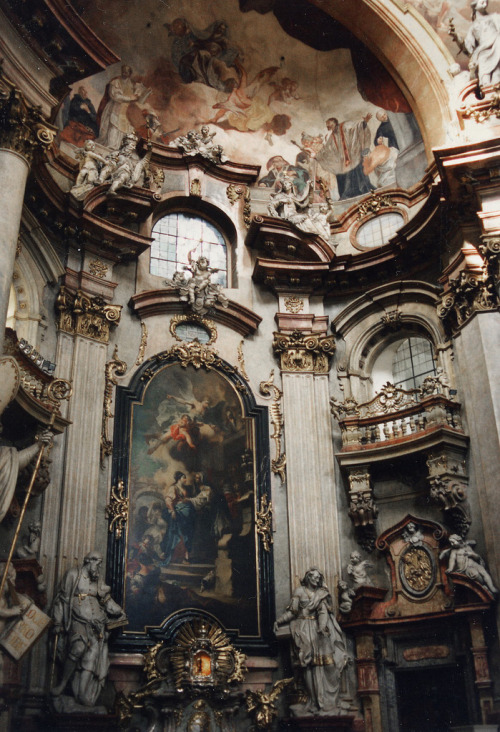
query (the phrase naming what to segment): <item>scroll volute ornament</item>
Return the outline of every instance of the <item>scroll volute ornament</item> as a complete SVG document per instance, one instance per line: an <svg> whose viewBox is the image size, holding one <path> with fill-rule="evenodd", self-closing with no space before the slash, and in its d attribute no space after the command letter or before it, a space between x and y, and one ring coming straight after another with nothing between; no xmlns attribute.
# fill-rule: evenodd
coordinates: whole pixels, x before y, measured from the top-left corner
<svg viewBox="0 0 500 732"><path fill-rule="evenodd" d="M0 147L6 148L21 155L31 164L34 151L38 148L46 149L51 146L57 132L56 128L45 121L40 108L29 105L21 91L7 79L0 66Z"/></svg>
<svg viewBox="0 0 500 732"><path fill-rule="evenodd" d="M289 334L274 333L273 348L275 355L279 356L281 370L285 372L310 372L318 374L327 374L329 369L329 360L335 353L335 341L333 336L329 336L314 334L306 334L297 330Z"/></svg>

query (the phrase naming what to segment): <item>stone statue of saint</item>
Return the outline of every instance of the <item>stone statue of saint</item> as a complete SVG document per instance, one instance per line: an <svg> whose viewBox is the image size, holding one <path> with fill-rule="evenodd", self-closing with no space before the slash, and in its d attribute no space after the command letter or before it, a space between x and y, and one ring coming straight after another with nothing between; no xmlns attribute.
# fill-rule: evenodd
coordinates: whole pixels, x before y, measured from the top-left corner
<svg viewBox="0 0 500 732"><path fill-rule="evenodd" d="M57 654L63 665L62 674L59 684L52 689L54 708L61 713L92 710L105 713L105 708L96 706L100 694L104 685L109 666L108 655L108 640L110 629L127 623L122 608L110 597L110 588L101 581L100 574L103 559L101 554L95 551L85 557L82 567L70 569L64 576L56 594L52 611L54 631L57 635ZM72 696L62 694L71 680Z"/></svg>
<svg viewBox="0 0 500 732"><path fill-rule="evenodd" d="M12 501L16 487L19 471L25 468L37 455L43 444L49 444L53 438L51 430L45 430L34 444L21 450L8 446L0 445L0 523L4 518ZM14 359L10 357L0 358L0 418L9 402L16 396L20 380L18 367Z"/></svg>
<svg viewBox="0 0 500 732"><path fill-rule="evenodd" d="M472 0L471 4L472 14L472 23L464 40L466 52L470 55L469 68L471 72L471 77L477 77L481 87L493 85L500 82L500 15L497 13L487 14L488 0Z"/></svg>
<svg viewBox="0 0 500 732"><path fill-rule="evenodd" d="M292 638L295 663L301 667L308 696L306 705L296 705L291 711L298 716L323 715L334 715L340 712L339 699L342 672L349 661L344 636L335 618L332 598L325 584L322 572L314 567L307 571L298 588L294 591L287 609L276 621L275 632L280 625L289 623Z"/></svg>

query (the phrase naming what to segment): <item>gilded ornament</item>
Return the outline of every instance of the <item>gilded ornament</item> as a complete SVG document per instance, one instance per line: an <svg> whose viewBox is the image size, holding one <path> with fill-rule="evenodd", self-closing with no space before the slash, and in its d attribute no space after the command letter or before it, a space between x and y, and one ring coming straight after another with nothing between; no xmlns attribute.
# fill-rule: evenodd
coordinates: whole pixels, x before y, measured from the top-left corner
<svg viewBox="0 0 500 732"><path fill-rule="evenodd" d="M399 564L400 577L404 587L410 594L418 596L423 596L431 589L434 583L435 573L432 555L425 545L417 546L411 545L403 551Z"/></svg>
<svg viewBox="0 0 500 732"><path fill-rule="evenodd" d="M204 619L186 622L178 632L169 648L170 667L176 689L181 690L186 686L225 688L230 684L243 682L246 671L246 656L233 647L227 636L217 624L211 623Z"/></svg>
<svg viewBox="0 0 500 732"><path fill-rule="evenodd" d="M323 336L315 334L305 334L297 330L288 335L274 333L273 349L275 354L280 356L281 370L287 372L311 372L319 374L327 374L329 367L329 360L335 352L335 341L333 336Z"/></svg>
<svg viewBox="0 0 500 732"><path fill-rule="evenodd" d="M375 193L371 193L369 197L360 204L358 208L358 220L359 220L367 216L371 216L380 213L383 209L396 206L390 196Z"/></svg>
<svg viewBox="0 0 500 732"><path fill-rule="evenodd" d="M285 298L284 302L286 311L291 313L296 314L300 313L304 308L304 301L302 298L295 296L291 296L286 298Z"/></svg>
<svg viewBox="0 0 500 732"><path fill-rule="evenodd" d="M218 355L218 351L205 344L201 344L196 340L191 342L179 344L175 344L170 350L158 356L159 360L164 360L168 358L173 357L178 360L181 366L186 367L190 365L197 369L201 368L202 366L208 370L215 368L235 376L240 376L238 370L234 367L224 362ZM237 381L234 385L236 389L242 392L246 391L244 384ZM145 376L146 372L142 375Z"/></svg>
<svg viewBox="0 0 500 732"><path fill-rule="evenodd" d="M198 197L202 196L201 184L199 179L197 178L196 178L192 180L190 187L190 195Z"/></svg>
<svg viewBox="0 0 500 732"><path fill-rule="evenodd" d="M498 296L496 292L494 280L485 265L481 273L473 273L465 270L461 271L458 277L449 280L449 289L442 297L437 307L437 313L439 318L448 323L452 331L456 331L478 312L492 311L498 308Z"/></svg>
<svg viewBox="0 0 500 732"><path fill-rule="evenodd" d="M104 468L104 458L111 455L113 451L113 445L108 433L108 421L114 416L111 410L113 395L113 388L118 383L117 378L125 375L127 368L127 364L117 358L117 346L115 346L113 357L105 366L105 384L101 433L100 446L100 454L101 468Z"/></svg>
<svg viewBox="0 0 500 732"><path fill-rule="evenodd" d="M268 501L267 495L262 495L260 510L256 512L256 529L258 534L260 534L264 550L269 553L271 549L271 544L273 544L272 529L272 516L273 512L272 503Z"/></svg>
<svg viewBox="0 0 500 732"><path fill-rule="evenodd" d="M117 540L121 538L124 529L128 519L129 507L129 499L125 495L124 480L119 480L117 486L112 486L111 490L110 503L105 506L105 515L109 522L109 532L114 533Z"/></svg>
<svg viewBox="0 0 500 732"><path fill-rule="evenodd" d="M169 326L170 333L178 342L184 342L182 338L177 334L176 330L179 325L185 323L194 323L199 325L207 331L209 335L209 339L205 345L210 345L216 341L218 333L215 322L210 319L194 313L190 314L184 315L175 315L171 318Z"/></svg>
<svg viewBox="0 0 500 732"><path fill-rule="evenodd" d="M471 119L475 122L480 124L486 121L492 117L500 118L500 95L497 90L493 94L486 107L482 106L483 107L470 106L465 108L462 112L462 117Z"/></svg>
<svg viewBox="0 0 500 732"><path fill-rule="evenodd" d="M143 668L148 683L156 680L162 678L162 675L157 667L157 657L158 653L163 647L163 643L158 643L149 649L143 656L144 661Z"/></svg>
<svg viewBox="0 0 500 732"><path fill-rule="evenodd" d="M89 273L94 276L99 277L97 278L101 279L105 278L108 271L108 266L103 262L97 259L89 261Z"/></svg>
<svg viewBox="0 0 500 732"><path fill-rule="evenodd" d="M101 296L89 297L79 290L75 293L70 292L65 286L61 286L56 302L56 309L59 313L58 328L63 331L73 335L80 335L102 343L109 343L110 325L116 325L120 321L122 306L108 304Z"/></svg>
<svg viewBox="0 0 500 732"><path fill-rule="evenodd" d="M6 78L0 65L0 147L9 149L20 154L30 163L36 149L48 149L53 143L57 130L54 126L46 122L39 107L33 107L29 105L21 91Z"/></svg>
<svg viewBox="0 0 500 732"><path fill-rule="evenodd" d="M233 184L229 184L226 190L226 194L232 206L239 200L241 199L244 193L245 189L243 186L237 186Z"/></svg>
<svg viewBox="0 0 500 732"><path fill-rule="evenodd" d="M247 382L250 380L246 372L244 359L243 348L244 340L241 340L237 350L238 365L240 373Z"/></svg>
<svg viewBox="0 0 500 732"><path fill-rule="evenodd" d="M250 226L251 220L251 192L249 187L246 187L244 196L243 217L244 223L247 228Z"/></svg>
<svg viewBox="0 0 500 732"><path fill-rule="evenodd" d="M282 446L281 444L284 424L280 403L283 395L282 391L274 384L274 370L271 370L269 380L260 382L259 389L261 394L266 397L274 396L270 410L270 417L273 430L271 437L275 442L275 447L276 457L271 462L271 466L273 473L278 474L284 484L286 476L285 470L286 468L286 454L281 452Z"/></svg>
<svg viewBox="0 0 500 732"><path fill-rule="evenodd" d="M141 320L141 337L138 354L135 365L139 365L143 363L146 346L147 348L148 330L146 324Z"/></svg>
<svg viewBox="0 0 500 732"><path fill-rule="evenodd" d="M252 691L247 688L245 700L248 713L252 716L257 730L270 730L278 712L275 702L278 697L285 688L294 682L294 677L276 681L270 692L266 693L262 690Z"/></svg>

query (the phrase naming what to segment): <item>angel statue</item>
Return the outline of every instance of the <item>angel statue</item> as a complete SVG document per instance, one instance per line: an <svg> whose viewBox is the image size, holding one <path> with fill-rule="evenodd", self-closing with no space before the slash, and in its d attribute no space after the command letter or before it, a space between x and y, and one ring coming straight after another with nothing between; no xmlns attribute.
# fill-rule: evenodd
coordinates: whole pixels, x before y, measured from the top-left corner
<svg viewBox="0 0 500 732"><path fill-rule="evenodd" d="M115 195L118 189L124 187L130 188L136 185L143 185L148 168L151 155L150 149L142 159L137 155L136 148L138 139L135 134L131 133L124 136L119 150L109 154L106 159L106 163L102 169L99 176L99 184L104 183L111 179L111 184L107 194L111 196Z"/></svg>
<svg viewBox="0 0 500 732"><path fill-rule="evenodd" d="M295 192L293 184L290 179L285 179L282 183L281 190L271 194L271 199L268 207L268 211L271 216L280 218L291 222L299 228L302 228L309 219L308 214L297 209L304 210L308 208L309 186L309 182L306 186L304 191L300 197Z"/></svg>
<svg viewBox="0 0 500 732"><path fill-rule="evenodd" d="M454 573L462 574L471 579L478 582L487 588L491 594L497 596L498 590L495 586L489 573L485 568L483 559L475 552L473 548L477 543L472 540L466 540L457 534L453 534L449 536L450 548L443 551L440 555L440 559L448 558L448 567L446 571L447 574Z"/></svg>
<svg viewBox="0 0 500 732"><path fill-rule="evenodd" d="M171 280L165 280L167 285L176 289L179 294L180 300L188 302L193 312L199 315L204 315L215 303L219 303L223 308L228 308L228 301L226 297L222 292L221 286L211 282L211 276L220 270L210 267L208 258L204 256L200 256L197 260L192 259L192 251L188 253L188 259L189 265L184 267L184 270L191 272L192 276L186 280L182 273L176 272Z"/></svg>
<svg viewBox="0 0 500 732"><path fill-rule="evenodd" d="M292 678L283 679L275 683L269 694L261 690L254 691L247 689L245 698L247 710L252 716L255 722L254 729L261 730L270 730L273 722L277 715L278 711L275 702L282 691L295 680Z"/></svg>

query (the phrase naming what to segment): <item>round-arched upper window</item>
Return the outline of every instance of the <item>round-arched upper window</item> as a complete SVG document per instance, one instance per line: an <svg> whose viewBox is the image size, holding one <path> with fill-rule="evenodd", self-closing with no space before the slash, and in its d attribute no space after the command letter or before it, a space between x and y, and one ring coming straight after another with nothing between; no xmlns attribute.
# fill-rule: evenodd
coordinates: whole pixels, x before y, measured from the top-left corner
<svg viewBox="0 0 500 732"><path fill-rule="evenodd" d="M388 212L377 216L362 224L356 232L356 242L360 247L367 248L373 248L381 246L387 243L389 239L404 223L404 219L401 214L394 212Z"/></svg>
<svg viewBox="0 0 500 732"><path fill-rule="evenodd" d="M409 389L420 387L426 376L432 376L436 374L436 368L433 351L433 345L425 338L417 337L413 337L404 340L397 349L394 355L392 367L394 384L408 390Z"/></svg>
<svg viewBox="0 0 500 732"><path fill-rule="evenodd" d="M219 269L212 277L210 281L227 288L227 249L225 240L220 231L207 220L191 214L177 212L168 214L155 223L152 233L153 241L151 247L150 272L155 275L171 278L176 271L181 271L189 265L188 253L193 260L203 256L208 259L212 268Z"/></svg>

